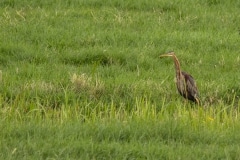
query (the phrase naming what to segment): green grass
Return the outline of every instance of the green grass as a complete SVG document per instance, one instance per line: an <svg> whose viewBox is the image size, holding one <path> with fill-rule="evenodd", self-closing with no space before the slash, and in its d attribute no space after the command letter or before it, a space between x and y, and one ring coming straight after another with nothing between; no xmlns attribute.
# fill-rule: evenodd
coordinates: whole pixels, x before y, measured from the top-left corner
<svg viewBox="0 0 240 160"><path fill-rule="evenodd" d="M235 0L228 1L216 0L192 1L140 0L135 2L112 0L89 0L73 1L53 0L33 1L1 0L0 5L0 105L0 159L239 159L240 123L239 118L240 86L238 73L240 65L239 48L240 28L240 3ZM190 73L195 79L199 89L202 105L198 106L186 101L178 95L174 81L174 69L172 58L158 59L159 55L174 49L179 59L182 69Z"/></svg>

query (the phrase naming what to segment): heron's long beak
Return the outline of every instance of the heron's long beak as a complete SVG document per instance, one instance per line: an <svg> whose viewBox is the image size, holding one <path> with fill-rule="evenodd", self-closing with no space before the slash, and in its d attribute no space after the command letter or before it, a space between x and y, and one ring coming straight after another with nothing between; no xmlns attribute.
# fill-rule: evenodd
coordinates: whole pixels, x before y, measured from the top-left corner
<svg viewBox="0 0 240 160"><path fill-rule="evenodd" d="M168 54L164 54L159 56L160 58L167 57L172 57L174 55Z"/></svg>

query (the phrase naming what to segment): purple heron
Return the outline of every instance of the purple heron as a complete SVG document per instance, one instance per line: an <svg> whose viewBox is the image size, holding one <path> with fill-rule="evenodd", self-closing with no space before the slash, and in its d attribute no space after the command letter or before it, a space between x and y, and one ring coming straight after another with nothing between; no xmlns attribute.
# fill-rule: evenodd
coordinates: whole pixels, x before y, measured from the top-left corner
<svg viewBox="0 0 240 160"><path fill-rule="evenodd" d="M174 52L172 51L167 53L159 56L161 57L159 58L166 57L172 57L174 61L176 74L176 82L177 88L181 96L198 104L200 104L200 101L198 95L198 90L195 82L192 76L189 74L183 71L181 71L180 66L179 60L177 58Z"/></svg>

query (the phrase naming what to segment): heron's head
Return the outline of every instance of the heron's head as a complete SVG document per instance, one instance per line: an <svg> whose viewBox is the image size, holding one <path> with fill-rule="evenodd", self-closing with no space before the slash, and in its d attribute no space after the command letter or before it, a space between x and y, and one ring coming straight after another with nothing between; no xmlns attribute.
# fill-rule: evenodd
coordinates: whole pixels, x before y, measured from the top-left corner
<svg viewBox="0 0 240 160"><path fill-rule="evenodd" d="M172 51L169 52L165 54L161 55L160 54L160 58L165 57L171 57L175 56L175 53Z"/></svg>

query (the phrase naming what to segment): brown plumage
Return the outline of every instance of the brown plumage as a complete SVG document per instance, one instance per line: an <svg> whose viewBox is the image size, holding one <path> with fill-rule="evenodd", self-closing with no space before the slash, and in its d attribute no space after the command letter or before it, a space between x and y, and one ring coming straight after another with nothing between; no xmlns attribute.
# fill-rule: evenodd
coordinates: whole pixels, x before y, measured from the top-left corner
<svg viewBox="0 0 240 160"><path fill-rule="evenodd" d="M176 73L176 82L177 88L181 96L198 104L200 103L200 101L198 97L198 90L195 82L192 76L189 74L185 72L181 71L180 66L180 64L174 52L170 51L172 52L170 52L166 54L161 55L160 58L165 57L172 57L174 61Z"/></svg>

